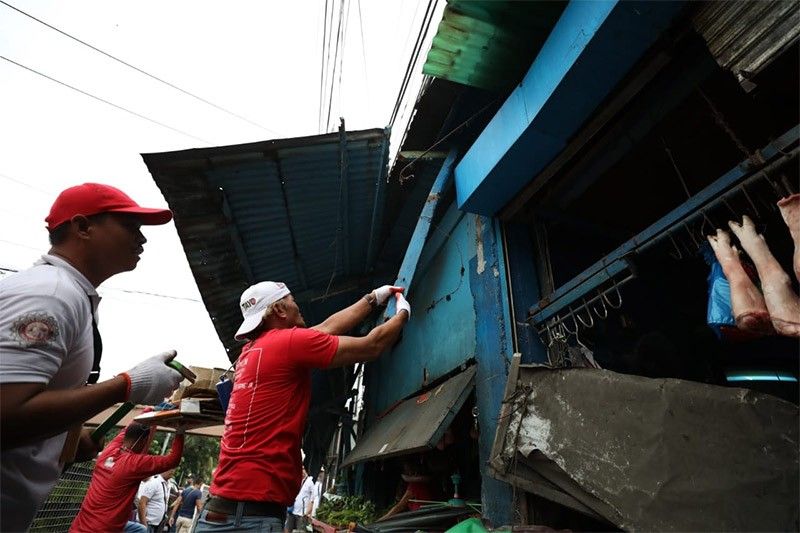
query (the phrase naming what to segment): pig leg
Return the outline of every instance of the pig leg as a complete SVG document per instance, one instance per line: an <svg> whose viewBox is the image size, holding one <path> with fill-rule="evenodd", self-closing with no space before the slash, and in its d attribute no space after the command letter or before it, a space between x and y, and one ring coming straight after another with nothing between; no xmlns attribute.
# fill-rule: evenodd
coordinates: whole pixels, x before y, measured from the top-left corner
<svg viewBox="0 0 800 533"><path fill-rule="evenodd" d="M742 246L754 263L758 272L765 301L773 326L779 334L787 336L800 337L800 299L793 291L789 277L784 271L771 253L763 236L757 233L751 219L745 215L742 224L730 221L729 226L739 240Z"/></svg>
<svg viewBox="0 0 800 533"><path fill-rule="evenodd" d="M769 315L763 296L742 267L736 247L731 247L729 234L719 228L715 236L709 235L708 240L721 266L730 286L732 311L738 328L745 331L765 333L772 333L772 327Z"/></svg>
<svg viewBox="0 0 800 533"><path fill-rule="evenodd" d="M800 194L794 194L782 199L777 203L782 216L789 229L794 245L793 267L796 279L800 282Z"/></svg>

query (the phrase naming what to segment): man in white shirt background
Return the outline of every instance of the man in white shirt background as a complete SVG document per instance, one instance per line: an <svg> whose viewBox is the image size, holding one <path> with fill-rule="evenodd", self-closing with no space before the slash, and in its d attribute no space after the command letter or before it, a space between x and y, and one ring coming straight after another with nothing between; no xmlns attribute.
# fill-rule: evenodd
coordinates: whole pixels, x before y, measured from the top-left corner
<svg viewBox="0 0 800 533"><path fill-rule="evenodd" d="M323 467L319 472L316 480L314 484L314 494L313 505L310 517L315 517L318 509L322 501L322 496L325 490L325 471Z"/></svg>
<svg viewBox="0 0 800 533"><path fill-rule="evenodd" d="M304 467L302 470L302 477L301 488L295 499L292 512L287 515L287 520L285 530L290 533L296 530L304 530L307 522L311 515L314 503L314 483L312 478L308 474Z"/></svg>
<svg viewBox="0 0 800 533"><path fill-rule="evenodd" d="M139 490L138 497L138 514L139 522L147 526L149 532L154 532L161 531L158 526L166 523L165 518L167 513L170 490L168 480L173 476L175 469L170 469L163 473L154 475L143 483Z"/></svg>

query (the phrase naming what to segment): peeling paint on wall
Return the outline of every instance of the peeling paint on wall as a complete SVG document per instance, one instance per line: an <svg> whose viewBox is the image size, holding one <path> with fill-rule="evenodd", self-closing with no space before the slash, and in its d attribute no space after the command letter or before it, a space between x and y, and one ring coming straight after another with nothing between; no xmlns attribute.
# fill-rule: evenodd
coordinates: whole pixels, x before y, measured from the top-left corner
<svg viewBox="0 0 800 533"><path fill-rule="evenodd" d="M476 245L477 261L477 267L476 271L479 275L483 273L485 269L486 263L484 256L483 239L482 234L483 230L482 225L482 219L480 215L476 215L475 218Z"/></svg>

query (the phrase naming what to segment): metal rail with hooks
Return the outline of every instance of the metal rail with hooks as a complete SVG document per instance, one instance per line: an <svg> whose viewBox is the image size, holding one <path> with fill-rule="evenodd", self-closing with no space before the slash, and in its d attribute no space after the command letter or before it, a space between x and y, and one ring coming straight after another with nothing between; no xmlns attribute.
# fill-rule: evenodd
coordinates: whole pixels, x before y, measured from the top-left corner
<svg viewBox="0 0 800 533"><path fill-rule="evenodd" d="M577 344L588 349L580 339L580 331L593 328L597 320L605 320L608 316L610 309L617 310L623 306L623 299L620 287L636 277L631 274L619 280L611 279L610 286L604 289L596 288L592 296L583 296L575 305L568 305L566 312L556 314L547 320L536 330L549 353L556 342L566 344L570 337L574 337Z"/></svg>
<svg viewBox="0 0 800 533"><path fill-rule="evenodd" d="M581 308L579 301L609 282L618 288L619 282L613 282L614 278L623 275L627 282L631 277L631 268L627 258L668 240L682 258L682 253L678 245L679 240L689 238L690 251L696 252L705 240L703 232L709 222L708 213L713 209L728 202L733 196L740 194L748 201L754 213L759 212L748 189L755 182L766 179L778 196L794 192L786 177L775 175L799 156L797 144L800 139L800 124L762 149L760 153L766 164L754 170L749 160L743 162L640 233L624 243L611 253L562 286L529 310L527 321L540 329L538 325L564 323L559 319L570 306ZM689 227L702 219L699 230ZM541 332L547 334L546 327Z"/></svg>

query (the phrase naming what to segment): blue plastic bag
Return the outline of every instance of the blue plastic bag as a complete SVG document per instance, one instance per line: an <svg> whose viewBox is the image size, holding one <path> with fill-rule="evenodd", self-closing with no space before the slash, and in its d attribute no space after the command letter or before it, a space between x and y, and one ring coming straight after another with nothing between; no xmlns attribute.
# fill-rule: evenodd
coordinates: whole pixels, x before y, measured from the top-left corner
<svg viewBox="0 0 800 533"><path fill-rule="evenodd" d="M728 281L724 275L723 270L714 253L710 246L706 244L702 249L702 253L705 261L711 268L708 277L708 290L707 323L715 332L718 336L722 335L721 330L721 326L729 326L736 327L735 319L732 313L730 294L730 286Z"/></svg>
<svg viewBox="0 0 800 533"><path fill-rule="evenodd" d="M222 408L224 412L227 412L228 405L233 388L233 382L227 378L223 375L220 380L216 385L217 390L220 403Z"/></svg>

